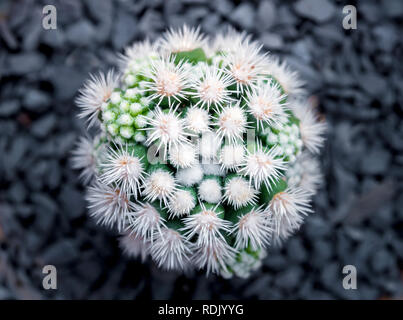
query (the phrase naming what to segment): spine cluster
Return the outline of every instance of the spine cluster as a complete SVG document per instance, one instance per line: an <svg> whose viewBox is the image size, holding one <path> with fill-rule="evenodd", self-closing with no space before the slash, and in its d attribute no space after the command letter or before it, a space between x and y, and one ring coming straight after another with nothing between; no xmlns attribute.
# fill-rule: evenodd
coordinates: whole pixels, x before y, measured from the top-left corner
<svg viewBox="0 0 403 320"><path fill-rule="evenodd" d="M94 138L81 138L73 155L74 167L82 170L81 177L88 184L87 199L90 213L99 223L118 230L121 235L120 242L124 252L133 257L150 258L160 267L169 270L185 270L198 268L227 277L235 276L246 277L260 265L269 245L281 243L301 226L305 216L310 213L310 198L316 191L322 179L318 163L315 157L324 141L325 125L308 103L301 78L283 62L262 52L262 47L247 35L230 30L211 39L186 26L179 30L170 30L154 42L144 41L127 48L120 58L120 71L92 76L80 91L77 103L81 111L80 117L87 119L89 126L98 126L99 134Z"/></svg>

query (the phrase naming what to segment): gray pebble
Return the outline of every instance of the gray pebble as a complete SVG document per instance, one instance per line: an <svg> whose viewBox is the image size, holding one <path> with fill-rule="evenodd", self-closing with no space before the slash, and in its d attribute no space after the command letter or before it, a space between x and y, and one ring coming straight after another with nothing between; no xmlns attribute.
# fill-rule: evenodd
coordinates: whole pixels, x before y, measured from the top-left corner
<svg viewBox="0 0 403 320"><path fill-rule="evenodd" d="M318 23L322 23L329 20L335 13L336 9L334 4L328 0L299 0L294 4L294 8L297 13L304 18L308 18Z"/></svg>

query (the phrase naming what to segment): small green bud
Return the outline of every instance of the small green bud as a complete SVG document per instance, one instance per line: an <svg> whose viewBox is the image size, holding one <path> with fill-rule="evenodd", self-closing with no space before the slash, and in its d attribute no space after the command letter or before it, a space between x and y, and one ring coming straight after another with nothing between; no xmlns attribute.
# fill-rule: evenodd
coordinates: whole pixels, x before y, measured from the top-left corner
<svg viewBox="0 0 403 320"><path fill-rule="evenodd" d="M132 127L127 126L123 126L121 127L119 132L121 136L127 139L129 139L134 135L134 131Z"/></svg>

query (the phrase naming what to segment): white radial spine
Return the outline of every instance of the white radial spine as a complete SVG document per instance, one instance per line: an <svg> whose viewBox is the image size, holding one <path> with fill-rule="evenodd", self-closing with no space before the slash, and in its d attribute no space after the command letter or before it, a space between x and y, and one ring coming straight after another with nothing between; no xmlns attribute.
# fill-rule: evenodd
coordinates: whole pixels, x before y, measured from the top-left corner
<svg viewBox="0 0 403 320"><path fill-rule="evenodd" d="M183 189L178 189L170 200L167 207L170 214L170 218L175 217L179 217L190 214L191 210L196 206L196 200L194 196L189 190Z"/></svg>
<svg viewBox="0 0 403 320"><path fill-rule="evenodd" d="M183 270L189 266L190 262L189 258L191 254L190 246L190 242L177 231L169 228L163 227L160 233L156 234L155 239L151 245L150 251L152 259L156 262L158 266L166 270Z"/></svg>
<svg viewBox="0 0 403 320"><path fill-rule="evenodd" d="M265 74L265 68L267 64L267 59L266 55L260 53L261 48L262 46L248 40L249 39L244 39L244 40L235 44L235 49L225 57L225 63L228 67L228 72L232 77L235 80L237 92L241 94L246 90L247 91L256 86L256 83L261 80Z"/></svg>
<svg viewBox="0 0 403 320"><path fill-rule="evenodd" d="M164 155L167 155L168 148L188 143L187 138L188 133L185 132L185 125L184 120L175 115L174 111L170 111L166 113L161 110L160 108L156 108L150 115L145 118L148 126L144 129L148 131L148 136L146 142L148 146L152 145L154 143L158 143L157 150L160 150L163 146Z"/></svg>
<svg viewBox="0 0 403 320"><path fill-rule="evenodd" d="M199 163L194 166L189 168L181 169L179 169L176 174L176 179L178 183L188 187L192 186L199 183L203 178L203 171Z"/></svg>
<svg viewBox="0 0 403 320"><path fill-rule="evenodd" d="M160 40L158 42L158 46L160 50L164 53L176 53L186 51L191 51L198 48L205 48L207 45L207 38L200 33L200 28L192 28L185 25L182 28L176 29L171 28L171 29L164 33Z"/></svg>
<svg viewBox="0 0 403 320"><path fill-rule="evenodd" d="M247 43L251 42L251 36L246 34L246 32L239 32L235 29L233 27L229 27L225 32L221 32L216 35L212 44L212 49L215 53L226 52L231 53L235 53L236 51L242 43Z"/></svg>
<svg viewBox="0 0 403 320"><path fill-rule="evenodd" d="M242 177L234 177L229 179L225 185L224 190L224 194L223 199L225 201L236 209L248 205L252 204L256 204L258 197L258 192L247 180Z"/></svg>
<svg viewBox="0 0 403 320"><path fill-rule="evenodd" d="M186 236L189 240L193 238L196 234L197 236L196 244L200 246L208 245L212 241L216 238L220 238L225 241L223 236L220 231L228 232L230 231L231 223L219 217L217 212L218 204L213 208L209 209L201 202L201 209L199 213L195 213L183 219L185 226L183 230Z"/></svg>
<svg viewBox="0 0 403 320"><path fill-rule="evenodd" d="M123 231L126 227L130 211L134 204L130 200L127 194L120 189L111 187L98 182L93 185L88 187L86 197L88 204L88 208L91 216L96 219L99 224L117 228L119 232Z"/></svg>
<svg viewBox="0 0 403 320"><path fill-rule="evenodd" d="M72 153L72 166L74 169L81 170L80 174L80 178L84 184L88 184L94 178L96 171L96 162L94 146L94 142L87 138L81 137L77 143L75 148Z"/></svg>
<svg viewBox="0 0 403 320"><path fill-rule="evenodd" d="M268 214L271 218L273 224L274 234L273 232L274 239L277 243L289 236L288 235L297 230L298 230L303 221L304 216L308 215L312 211L310 207L310 194L300 188L288 187L287 189L274 195L267 208Z"/></svg>
<svg viewBox="0 0 403 320"><path fill-rule="evenodd" d="M154 239L157 232L161 234L161 228L165 227L165 220L154 206L149 203L143 203L134 205L133 210L129 216L129 228L130 232L135 234L141 237L146 241L148 240L152 243Z"/></svg>
<svg viewBox="0 0 403 320"><path fill-rule="evenodd" d="M304 87L304 83L299 76L298 72L295 71L290 68L285 61L281 61L277 58L270 58L266 66L267 73L275 79L279 83L285 94L289 96L293 96L304 95L305 93Z"/></svg>
<svg viewBox="0 0 403 320"><path fill-rule="evenodd" d="M239 141L243 141L243 134L246 132L248 124L247 119L245 113L238 103L236 105L227 107L222 110L217 117L215 123L217 127L217 134L220 140L227 139L231 143L235 144Z"/></svg>
<svg viewBox="0 0 403 320"><path fill-rule="evenodd" d="M175 57L171 56L151 61L151 67L144 72L144 76L150 79L150 81L145 81L144 86L144 90L152 94L148 97L153 100L157 99L157 106L159 106L163 99L167 98L170 108L174 101L180 102L181 100L185 100L188 93L187 89L189 88L189 70L186 66L183 61L175 64Z"/></svg>
<svg viewBox="0 0 403 320"><path fill-rule="evenodd" d="M133 232L127 232L119 238L119 245L125 254L130 258L136 258L140 257L142 262L145 261L149 253L149 244L147 240Z"/></svg>
<svg viewBox="0 0 403 320"><path fill-rule="evenodd" d="M248 107L248 112L257 120L257 128L263 128L263 124L270 126L282 127L283 121L287 119L285 111L288 109L284 101L287 95L281 94L279 86L270 81L270 83L261 83L252 90L248 91L246 100Z"/></svg>
<svg viewBox="0 0 403 320"><path fill-rule="evenodd" d="M86 118L88 123L88 127L93 126L98 120L98 116L103 106L110 98L112 94L114 89L118 86L119 82L119 74L115 73L114 70L110 70L105 76L102 72L97 75L90 75L90 79L86 81L82 89L80 89L79 94L76 100L76 103L81 110L79 114L79 118Z"/></svg>
<svg viewBox="0 0 403 320"><path fill-rule="evenodd" d="M327 127L325 122L319 121L319 117L313 108L305 101L292 101L292 110L296 117L300 120L299 127L302 141L304 145L310 152L315 154L319 153L320 149L323 145L325 140L324 136Z"/></svg>
<svg viewBox="0 0 403 320"><path fill-rule="evenodd" d="M256 251L269 245L271 237L272 231L271 223L268 217L264 213L261 208L254 208L249 212L239 217L239 220L232 230L231 232L235 235L235 247L238 249L242 249L247 248L250 243L251 248Z"/></svg>
<svg viewBox="0 0 403 320"><path fill-rule="evenodd" d="M292 167L287 170L288 183L296 187L299 187L307 192L312 195L314 195L323 182L323 174L321 173L319 161L308 152L306 151L301 154L296 160Z"/></svg>
<svg viewBox="0 0 403 320"><path fill-rule="evenodd" d="M227 88L235 82L229 74L225 73L224 69L220 68L216 63L211 66L205 65L201 70L202 72L202 77L194 77L190 87L195 91L190 94L199 100L195 106L199 106L208 110L213 104L215 110L219 110L232 101L231 94L234 92Z"/></svg>
<svg viewBox="0 0 403 320"><path fill-rule="evenodd" d="M191 167L195 165L198 159L197 158L196 148L192 145L189 143L190 144L173 145L169 150L169 156L168 158L171 164L177 168L187 168Z"/></svg>
<svg viewBox="0 0 403 320"><path fill-rule="evenodd" d="M210 130L209 126L210 124L210 118L209 113L205 110L198 107L192 106L187 111L185 118L185 124L187 129L194 133L198 134L206 132Z"/></svg>
<svg viewBox="0 0 403 320"><path fill-rule="evenodd" d="M197 245L192 247L194 252L192 258L192 262L196 267L200 269L205 268L207 275L210 273L219 273L221 270L228 271L227 265L231 264L235 260L236 250L233 248L224 240L215 236L212 236L212 240L207 244L203 246Z"/></svg>
<svg viewBox="0 0 403 320"><path fill-rule="evenodd" d="M104 184L110 185L114 184L123 191L129 194L133 194L137 199L138 192L140 185L144 184L144 179L145 173L141 158L134 156L133 152L129 152L127 146L120 146L116 145L109 148L104 159L100 164L100 167L103 173L101 174L100 179Z"/></svg>
<svg viewBox="0 0 403 320"><path fill-rule="evenodd" d="M215 161L217 158L219 154L219 150L222 144L221 140L217 134L213 132L207 132L203 133L199 141L199 152L202 158L203 163L211 163L211 161Z"/></svg>
<svg viewBox="0 0 403 320"><path fill-rule="evenodd" d="M224 145L221 150L220 153L219 161L223 170L234 170L241 166L244 161L245 157L246 151L244 146L240 144L230 144L228 145Z"/></svg>
<svg viewBox="0 0 403 320"><path fill-rule="evenodd" d="M144 183L144 188L142 194L147 201L152 201L159 200L160 203L164 203L164 205L167 205L169 201L173 196L177 189L177 184L174 177L170 172L160 169L150 172Z"/></svg>
<svg viewBox="0 0 403 320"><path fill-rule="evenodd" d="M159 56L156 47L154 43L150 42L147 38L146 40L139 42L135 43L132 45L125 48L124 53L119 55L119 61L120 68L123 73L132 72L136 73L140 71L140 64L141 60L147 60L152 58L156 58Z"/></svg>
<svg viewBox="0 0 403 320"><path fill-rule="evenodd" d="M209 178L204 180L200 183L200 184L198 188L198 194L200 199L209 203L215 204L220 202L222 197L222 189L217 179L213 178Z"/></svg>
<svg viewBox="0 0 403 320"><path fill-rule="evenodd" d="M281 177L281 170L285 170L285 163L283 159L279 158L279 150L275 147L268 150L258 143L254 151L248 151L245 161L241 168L239 172L244 175L249 176L250 181L253 181L255 188L258 189L263 182L269 190L273 187L270 186Z"/></svg>
<svg viewBox="0 0 403 320"><path fill-rule="evenodd" d="M204 174L207 175L221 176L221 177L225 176L226 172L219 164L211 163L205 163L203 164L202 165L202 169Z"/></svg>
<svg viewBox="0 0 403 320"><path fill-rule="evenodd" d="M198 238L192 243L192 250L194 253L192 259L193 264L199 269L206 268L207 274L211 272L216 273L221 269L226 269L226 265L233 261L236 252L226 241L222 233L222 232L229 233L231 226L230 222L220 218L218 215L218 204L214 207L208 208L202 203L200 205L200 210L198 213L194 213L183 219L185 225L182 229L187 239L190 240L194 237Z"/></svg>

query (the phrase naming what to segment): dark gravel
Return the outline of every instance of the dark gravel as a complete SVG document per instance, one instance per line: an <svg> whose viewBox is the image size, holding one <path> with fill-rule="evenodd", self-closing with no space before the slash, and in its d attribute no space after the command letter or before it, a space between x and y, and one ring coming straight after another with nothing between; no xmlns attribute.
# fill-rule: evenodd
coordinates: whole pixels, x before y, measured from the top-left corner
<svg viewBox="0 0 403 320"><path fill-rule="evenodd" d="M223 299L228 298L286 299L360 299L403 298L403 98L401 91L403 81L402 54L403 1L347 1L358 6L358 29L346 31L342 27L344 1L319 0L271 1L142 0L138 1L102 0L39 1L21 0L0 2L0 299L49 298L122 299L145 298ZM179 26L185 23L201 26L203 31L212 34L230 25L250 33L270 50L284 58L301 73L315 102L329 123L328 140L321 156L326 183L313 202L317 213L309 217L302 229L281 248L272 249L261 270L247 280L225 280L196 273L185 275L161 272L149 262L130 261L122 256L115 234L97 226L87 217L82 187L68 160L76 138L84 132L84 124L77 119L73 99L89 72L106 69L114 65L117 51L133 41L156 36L168 26ZM42 266L53 263L58 269L58 289L50 292L42 289ZM58 30L42 30L42 6L55 3L58 11ZM345 290L342 286L342 267L350 264L357 267L358 290Z"/></svg>

